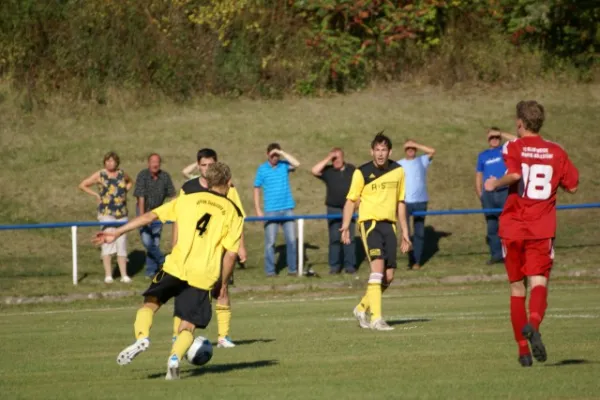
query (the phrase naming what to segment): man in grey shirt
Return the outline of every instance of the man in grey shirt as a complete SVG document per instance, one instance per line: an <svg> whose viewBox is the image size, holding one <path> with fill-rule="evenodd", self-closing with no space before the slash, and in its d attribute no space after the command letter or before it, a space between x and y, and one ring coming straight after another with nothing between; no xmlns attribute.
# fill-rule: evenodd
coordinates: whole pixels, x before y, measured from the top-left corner
<svg viewBox="0 0 600 400"><path fill-rule="evenodd" d="M137 199L137 214L141 215L149 211L162 205L166 199L175 197L176 192L170 176L167 172L161 169L161 156L153 152L148 158L148 168L143 170L138 173L135 186L134 195ZM155 275L164 263L165 257L160 248L160 240L162 229L162 225L159 220L154 222L140 229L141 240L146 250L146 277L151 277Z"/></svg>

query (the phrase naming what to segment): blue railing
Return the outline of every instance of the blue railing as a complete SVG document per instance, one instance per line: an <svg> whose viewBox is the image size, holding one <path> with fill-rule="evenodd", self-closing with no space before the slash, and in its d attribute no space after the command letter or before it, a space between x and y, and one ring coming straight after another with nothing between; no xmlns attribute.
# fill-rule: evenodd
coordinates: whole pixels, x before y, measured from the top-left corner
<svg viewBox="0 0 600 400"><path fill-rule="evenodd" d="M124 224L124 222L105 222L91 221L77 222L72 222L43 223L31 224L0 225L0 230L46 229L51 228L86 227L113 226L119 226ZM266 221L281 222L300 219L307 220L338 219L342 216L338 214L313 214L309 215L298 215L282 217L259 217L255 216L247 217L244 221L251 222L262 222ZM502 211L501 209L459 209L455 210L439 210L421 211L413 213L414 216L456 215L494 213L498 213ZM600 208L600 203L587 203L583 204L563 205L556 206L558 210L586 209L593 208Z"/></svg>

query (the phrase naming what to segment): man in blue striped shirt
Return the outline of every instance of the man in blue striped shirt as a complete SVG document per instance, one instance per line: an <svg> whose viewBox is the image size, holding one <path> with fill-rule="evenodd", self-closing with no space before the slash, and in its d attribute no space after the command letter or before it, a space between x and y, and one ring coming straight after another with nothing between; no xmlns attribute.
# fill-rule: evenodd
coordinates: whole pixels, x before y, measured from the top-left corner
<svg viewBox="0 0 600 400"><path fill-rule="evenodd" d="M279 144L271 143L267 148L267 161L259 166L254 183L254 203L256 214L260 217L292 217L295 206L290 185L289 174L295 170L300 164L297 159L282 150ZM284 222L270 221L265 222L265 250L264 254L265 262L265 272L267 276L276 276L274 247L279 225L283 225L286 247L288 275L297 275L297 247L294 220L282 221ZM261 207L260 196L261 188L263 192L264 212Z"/></svg>

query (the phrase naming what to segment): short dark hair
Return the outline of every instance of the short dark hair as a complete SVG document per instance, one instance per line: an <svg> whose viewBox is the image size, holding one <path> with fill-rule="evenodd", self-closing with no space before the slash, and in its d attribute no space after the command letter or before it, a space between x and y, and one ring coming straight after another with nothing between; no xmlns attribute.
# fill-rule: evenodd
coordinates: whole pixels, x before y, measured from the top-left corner
<svg viewBox="0 0 600 400"><path fill-rule="evenodd" d="M267 147L267 154L271 152L272 150L276 149L281 150L281 146L277 143L276 142L269 144Z"/></svg>
<svg viewBox="0 0 600 400"><path fill-rule="evenodd" d="M200 149L197 153L197 159L198 163L202 158L212 158L216 162L218 161L217 154L215 150L208 148L202 148L204 149Z"/></svg>
<svg viewBox="0 0 600 400"><path fill-rule="evenodd" d="M517 118L522 120L525 128L526 129L531 132L538 133L541 129L543 125L545 118L545 113L544 108L541 104L534 100L530 100L528 101L521 101L517 104L516 108Z"/></svg>
<svg viewBox="0 0 600 400"><path fill-rule="evenodd" d="M116 162L116 166L117 168L120 164L120 158L116 152L112 151L110 151L104 155L103 162L103 164L105 164L107 160L111 159L111 158Z"/></svg>
<svg viewBox="0 0 600 400"><path fill-rule="evenodd" d="M154 152L150 154L149 155L147 159L148 162L153 156L157 156L161 162L162 160L162 158L158 153Z"/></svg>
<svg viewBox="0 0 600 400"><path fill-rule="evenodd" d="M379 131L381 132L377 133L371 143L371 149L374 149L376 145L381 144L383 144L387 146L390 151L392 148L392 143L390 138L383 134L384 131Z"/></svg>

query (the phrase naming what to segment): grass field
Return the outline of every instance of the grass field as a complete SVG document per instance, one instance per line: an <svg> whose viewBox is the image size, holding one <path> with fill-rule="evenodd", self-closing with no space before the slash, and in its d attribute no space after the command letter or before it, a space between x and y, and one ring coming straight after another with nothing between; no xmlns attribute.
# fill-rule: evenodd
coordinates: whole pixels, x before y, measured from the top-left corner
<svg viewBox="0 0 600 400"><path fill-rule="evenodd" d="M475 163L478 152L486 147L484 129L493 124L512 132L514 108L517 101L524 98L537 98L546 106L548 117L543 131L546 136L563 144L582 173L580 191L576 196L560 195L559 203L597 202L600 185L595 166L599 163L600 87L596 85L562 87L557 85L516 90L494 89L456 89L448 91L430 87L401 87L379 88L343 97L262 101L209 99L186 105L164 105L138 109L120 108L116 105L91 111L49 111L32 115L17 114L7 101L0 105L0 156L4 167L0 179L0 224L59 221L94 220L94 200L76 189L80 180L100 168L103 154L114 149L120 154L123 168L134 177L145 165L146 156L154 150L164 157L164 169L170 172L178 186L184 183L179 171L194 159L196 149L207 146L214 147L230 166L247 212L253 216L252 185L256 167L265 160L265 146L276 140L303 163L292 178L293 192L298 204L297 213L323 213L324 186L310 175L311 166L325 156L331 146L344 146L349 162L360 164L369 159L368 144L376 130L386 129L398 148L405 139L411 138L437 148L437 154L429 172L430 209L480 208L473 189ZM84 278L76 289L70 283L70 231L64 230L0 231L0 289L4 295L39 295L104 290L99 252L88 243L94 229L81 229L79 235L80 272ZM427 254L429 259L423 271L416 273L402 272L399 278L502 273L502 268L486 268L485 224L481 215L428 217ZM600 210L561 211L557 243L557 270L597 270L600 246L597 236L597 222ZM255 223L246 225L249 254L248 270L238 272L237 283L250 285L263 283L263 226ZM322 274L327 272L327 243L325 222L310 221L306 223L307 263ZM142 266L141 243L136 233L129 236L131 270L138 271ZM167 231L162 248L169 250L170 236ZM344 281L345 277L324 277L324 281ZM294 280L283 277L274 282L288 283ZM130 213L134 210L134 198L130 195ZM139 281L135 286L139 290L146 284ZM393 158L403 157L397 148ZM115 284L112 288L123 289L123 285Z"/></svg>
<svg viewBox="0 0 600 400"><path fill-rule="evenodd" d="M550 293L550 307L541 329L550 355L547 362L525 370L518 364L508 316L508 293L505 285L405 290L391 289L384 298L384 312L396 329L390 333L360 330L351 316L351 311L360 294L352 291L335 295L248 298L239 296L234 300L233 335L240 345L233 349L215 349L212 361L204 367L184 366L181 382L165 382L164 376L171 335L170 310L161 310L153 326L151 348L124 368L116 365L116 354L133 340L132 325L136 303L129 301L75 303L68 306L13 306L0 314L0 338L3 355L0 359L1 391L4 399L60 398L65 399L97 398L112 399L173 399L196 398L221 399L300 399L323 398L355 399L396 398L492 398L537 399L598 398L598 377L600 373L600 340L597 334L600 311L600 293L596 284L555 284ZM205 335L215 341L216 325L214 320Z"/></svg>

